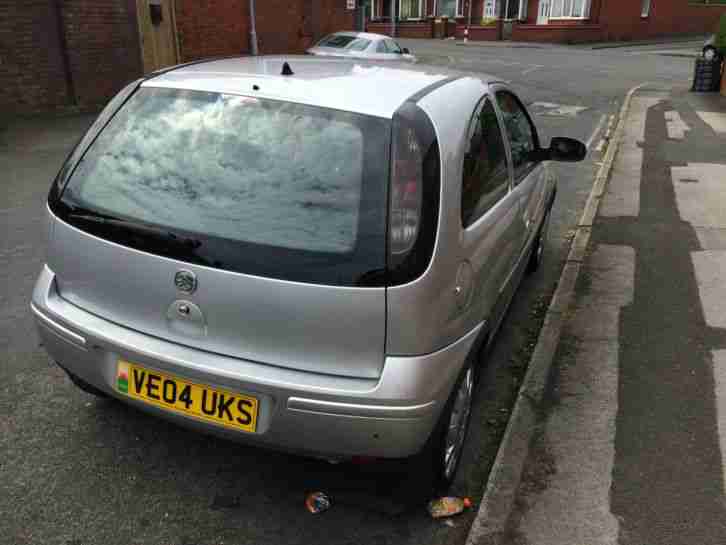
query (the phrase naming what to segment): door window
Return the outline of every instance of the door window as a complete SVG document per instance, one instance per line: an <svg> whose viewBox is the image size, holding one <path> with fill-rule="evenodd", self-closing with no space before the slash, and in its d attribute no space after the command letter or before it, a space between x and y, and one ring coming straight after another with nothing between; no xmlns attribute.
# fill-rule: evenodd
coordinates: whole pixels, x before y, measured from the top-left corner
<svg viewBox="0 0 726 545"><path fill-rule="evenodd" d="M467 147L464 157L461 210L463 227L469 226L494 206L508 192L509 180L505 149L501 131L493 106L487 97L475 114L470 126Z"/></svg>
<svg viewBox="0 0 726 545"><path fill-rule="evenodd" d="M386 48L388 53L399 54L403 53L401 49L395 41L388 39L390 40L385 40L385 42Z"/></svg>
<svg viewBox="0 0 726 545"><path fill-rule="evenodd" d="M513 94L506 91L498 91L496 95L498 104L502 113L504 127L510 142L515 180L516 184L527 174L536 163L533 157L533 153L537 147L537 141L536 132L526 112L520 102Z"/></svg>

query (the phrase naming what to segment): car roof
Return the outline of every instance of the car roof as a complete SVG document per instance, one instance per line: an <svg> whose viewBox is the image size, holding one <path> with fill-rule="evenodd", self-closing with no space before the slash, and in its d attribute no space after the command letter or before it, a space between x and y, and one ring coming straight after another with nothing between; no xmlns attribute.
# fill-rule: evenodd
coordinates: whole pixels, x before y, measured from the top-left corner
<svg viewBox="0 0 726 545"><path fill-rule="evenodd" d="M341 31L330 34L333 35L338 35L349 36L371 40L393 39L389 37L390 36L375 33L371 33L351 31Z"/></svg>
<svg viewBox="0 0 726 545"><path fill-rule="evenodd" d="M152 75L141 85L145 87L160 87L234 94L287 101L387 118L391 118L397 109L410 98L459 75L443 68L400 63L367 61L358 59L334 59L297 55L281 56L240 57L192 63L168 69ZM294 74L287 76L281 75L284 62L288 62ZM479 80L494 82L494 78L479 76Z"/></svg>

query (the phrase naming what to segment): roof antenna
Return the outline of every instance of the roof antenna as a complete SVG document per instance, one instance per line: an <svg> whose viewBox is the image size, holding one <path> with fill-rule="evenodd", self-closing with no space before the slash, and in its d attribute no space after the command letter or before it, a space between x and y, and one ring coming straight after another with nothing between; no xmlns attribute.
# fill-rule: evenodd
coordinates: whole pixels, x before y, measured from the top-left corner
<svg viewBox="0 0 726 545"><path fill-rule="evenodd" d="M291 68L288 62L284 62L283 66L282 67L281 75L285 76L289 76L294 75L294 73Z"/></svg>

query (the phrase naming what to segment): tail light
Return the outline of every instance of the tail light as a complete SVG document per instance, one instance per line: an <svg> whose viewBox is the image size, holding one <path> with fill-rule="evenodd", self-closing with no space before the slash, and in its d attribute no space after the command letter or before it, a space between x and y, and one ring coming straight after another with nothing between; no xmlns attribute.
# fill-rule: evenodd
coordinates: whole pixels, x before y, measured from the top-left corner
<svg viewBox="0 0 726 545"><path fill-rule="evenodd" d="M389 247L388 266L391 283L395 285L410 281L424 272L431 258L433 251L438 220L440 181L440 171L439 150L434 129L427 115L414 103L405 103L393 117L392 160L389 212Z"/></svg>

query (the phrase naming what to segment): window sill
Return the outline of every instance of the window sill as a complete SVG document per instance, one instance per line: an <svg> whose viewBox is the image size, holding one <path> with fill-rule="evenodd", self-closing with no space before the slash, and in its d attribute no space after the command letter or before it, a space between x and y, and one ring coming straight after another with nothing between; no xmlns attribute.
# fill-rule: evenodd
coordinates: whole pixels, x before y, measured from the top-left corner
<svg viewBox="0 0 726 545"><path fill-rule="evenodd" d="M588 16L558 16L554 17L550 17L549 20L588 20L591 18Z"/></svg>

